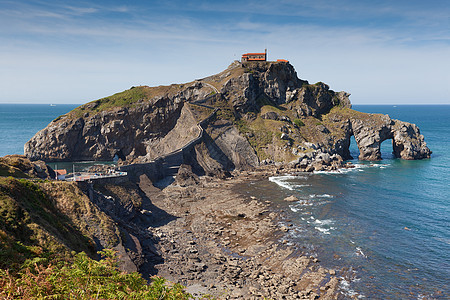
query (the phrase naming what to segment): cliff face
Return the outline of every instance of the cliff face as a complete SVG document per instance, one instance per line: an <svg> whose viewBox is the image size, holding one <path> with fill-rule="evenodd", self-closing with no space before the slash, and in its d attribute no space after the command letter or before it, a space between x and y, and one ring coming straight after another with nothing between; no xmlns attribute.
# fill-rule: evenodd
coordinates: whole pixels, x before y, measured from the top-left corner
<svg viewBox="0 0 450 300"><path fill-rule="evenodd" d="M391 119L387 116L352 111L348 92L333 92L325 83L311 84L298 78L294 69L289 63L279 62L242 63L234 62L223 72L191 83L164 87L137 87L115 95L88 103L57 119L35 135L25 146L25 153L30 159L57 160L111 160L116 157L128 162L147 162L181 148L201 135L201 141L184 158L207 174L209 170L253 167L271 161L295 161L309 163L323 154L334 155L336 166L349 157L350 138L353 134L360 150L360 160L380 160L380 143L387 139L393 139L393 152L397 158L418 159L429 157L431 153L416 125ZM204 131L196 124L215 112L215 116L202 123Z"/></svg>
<svg viewBox="0 0 450 300"><path fill-rule="evenodd" d="M123 159L128 158L132 159L140 156L144 156L150 153L150 157L161 155L155 147L175 126L178 120L185 121L182 108L187 100L205 97L209 89L203 90L201 85L193 84L182 88L177 86L168 91L163 91L149 100L144 97L153 92L151 88L145 87L137 87L125 91L138 99L131 105L126 105L114 106L99 111L95 109L112 100L105 98L84 105L65 115L61 116L35 135L25 146L25 153L30 159L61 160L111 160L116 156ZM180 145L166 146L161 152L174 150Z"/></svg>

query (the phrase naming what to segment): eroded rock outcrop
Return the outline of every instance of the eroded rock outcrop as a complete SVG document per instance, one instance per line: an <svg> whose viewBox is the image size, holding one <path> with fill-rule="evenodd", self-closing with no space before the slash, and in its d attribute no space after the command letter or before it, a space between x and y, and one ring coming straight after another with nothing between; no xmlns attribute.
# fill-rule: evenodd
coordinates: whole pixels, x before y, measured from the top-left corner
<svg viewBox="0 0 450 300"><path fill-rule="evenodd" d="M392 127L393 139L393 152L396 157L408 160L418 159L429 158L432 152L427 146L424 140L424 136L420 132L419 128L414 124L413 124L396 120Z"/></svg>
<svg viewBox="0 0 450 300"><path fill-rule="evenodd" d="M329 86L321 82L314 85L306 85L294 91L290 97L291 102L289 103L288 108L296 111L298 116L304 117L309 116L317 117L329 111L333 107L339 105L343 107L351 108L351 106L349 98L350 94L343 92L338 92L330 91Z"/></svg>
<svg viewBox="0 0 450 300"><path fill-rule="evenodd" d="M387 115L362 113L349 109L335 108L323 118L326 124L337 138L333 139L334 144L329 148L335 148L337 153L348 159L349 152L346 152L350 143L351 136L354 136L355 140L360 152L358 159L373 161L382 159L381 154L380 147L383 142L387 140L392 140L393 148L393 153L395 157L408 160L417 159L429 158L431 153L424 140L424 138L419 129L416 125L410 123L392 119Z"/></svg>
<svg viewBox="0 0 450 300"><path fill-rule="evenodd" d="M54 121L34 136L25 146L25 154L32 159L55 160L109 160L119 158L129 163L146 163L162 156L167 160L161 163L172 168L183 163L190 164L198 174L220 174L225 170L252 168L262 163L282 162L305 166L305 170L320 170L323 166L338 169L349 156L350 136L354 136L360 150L359 160L381 160L380 144L385 140L392 139L394 156L404 159L416 159L429 158L431 153L416 125L392 119L385 115L360 113L352 110L348 93L334 91L322 82L311 84L298 78L293 66L284 62L258 62L244 63L234 62L223 72L188 84L163 87L138 87L82 106ZM179 153L172 159L166 155L175 152Z"/></svg>
<svg viewBox="0 0 450 300"><path fill-rule="evenodd" d="M369 118L370 123L367 116L361 119L355 118L351 118L351 125L354 137L360 151L359 160L379 160L382 158L380 149L381 143L388 139L392 139L393 149L393 153L395 157L408 160L429 158L431 153L424 140L424 138L419 129L416 125L410 123L397 120L393 120L387 115L374 115Z"/></svg>
<svg viewBox="0 0 450 300"><path fill-rule="evenodd" d="M55 160L111 160L115 157L131 161L141 156L146 156L149 160L160 155L176 150L198 133L194 127L196 122L191 122L192 117L183 107L186 101L205 97L212 90L199 83L195 83L175 92L166 92L162 95L158 95L148 100L140 99L131 106L120 106L96 112L95 108L102 104L96 104L99 100L87 104L53 121L45 128L37 133L30 141L25 144L24 151L26 155L33 160L42 159L49 161ZM139 89L145 92L149 87L137 87L126 92ZM173 131L170 138L164 138L176 127L177 135ZM184 134L180 133L179 126L184 127ZM183 123L176 126L179 120Z"/></svg>

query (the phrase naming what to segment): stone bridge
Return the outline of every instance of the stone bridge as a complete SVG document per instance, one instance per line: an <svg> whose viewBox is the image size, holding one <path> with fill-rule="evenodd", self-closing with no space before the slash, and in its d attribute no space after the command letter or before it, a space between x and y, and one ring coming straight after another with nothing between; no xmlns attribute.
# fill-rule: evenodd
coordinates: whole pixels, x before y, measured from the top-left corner
<svg viewBox="0 0 450 300"><path fill-rule="evenodd" d="M213 97L221 96L217 93L195 102L188 102L190 103L205 107L210 109L214 109L212 113L196 125L199 130L199 135L182 147L176 150L158 157L149 162L143 163L138 163L126 165L119 167L119 170L123 172L127 172L129 178L136 181L140 175L145 174L153 181L157 181L169 176L173 176L177 174L180 166L185 162L187 154L192 150L194 146L198 144L203 140L204 134L204 125L208 123L215 115L219 109L203 104ZM211 86L216 92L218 91L215 87Z"/></svg>

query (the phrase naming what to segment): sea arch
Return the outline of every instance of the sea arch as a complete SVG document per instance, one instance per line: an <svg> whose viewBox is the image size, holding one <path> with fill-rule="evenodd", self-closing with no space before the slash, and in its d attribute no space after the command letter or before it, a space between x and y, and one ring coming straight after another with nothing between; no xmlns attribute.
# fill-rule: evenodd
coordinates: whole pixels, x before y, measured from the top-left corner
<svg viewBox="0 0 450 300"><path fill-rule="evenodd" d="M382 159L381 152L381 144L388 139L392 140L393 153L394 157L410 160L415 159L429 158L431 154L418 127L414 124L391 119L388 115L370 115L362 119L354 118L350 119L350 126L346 143L349 149L351 139L353 135L359 150L359 160L376 161ZM349 154L349 150L345 151Z"/></svg>

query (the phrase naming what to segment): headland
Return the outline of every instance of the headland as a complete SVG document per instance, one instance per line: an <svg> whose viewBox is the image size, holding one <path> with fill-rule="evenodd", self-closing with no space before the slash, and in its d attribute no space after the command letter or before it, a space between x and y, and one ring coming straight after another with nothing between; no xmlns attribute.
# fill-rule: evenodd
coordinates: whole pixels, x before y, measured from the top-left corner
<svg viewBox="0 0 450 300"><path fill-rule="evenodd" d="M68 217L76 230L88 239L85 243L75 243L44 224L39 232L53 242L40 241L43 246L61 251L85 251L93 256L95 250L112 247L120 253L122 270L137 271L147 277L157 274L187 285L190 291L225 298L255 299L265 297L293 299L338 298L336 270L328 270L320 266L320 262L288 244L283 235L290 231L287 219L281 226L282 216L271 209L270 204L240 193L235 188L243 181L275 174L332 170L348 167L350 138L354 136L360 150L360 160L381 160L380 144L387 139L392 139L394 156L404 159L429 158L431 153L416 125L393 119L386 115L360 113L351 109L348 92L334 92L323 82L312 84L298 78L293 66L286 61L252 61L251 54L245 62L234 61L224 72L188 83L156 87L138 86L114 95L87 103L56 119L32 138L25 146L25 157L6 157L4 163L5 174L30 179L51 201L56 210ZM101 178L79 182L35 181L37 177L47 179L56 177L41 161L108 161L119 160L119 172L127 172L117 181ZM161 180L172 176L175 181L168 185ZM20 199L9 195L24 209ZM5 182L3 187L13 184Z"/></svg>

